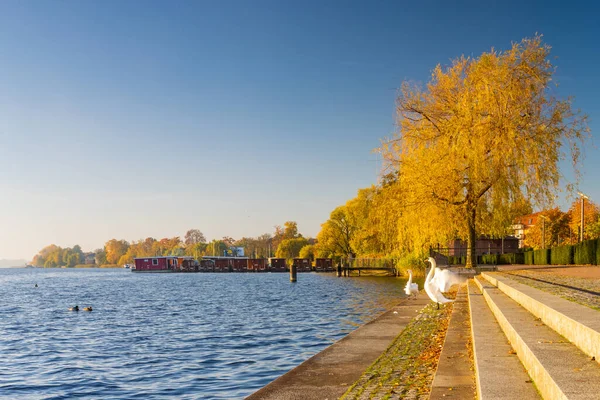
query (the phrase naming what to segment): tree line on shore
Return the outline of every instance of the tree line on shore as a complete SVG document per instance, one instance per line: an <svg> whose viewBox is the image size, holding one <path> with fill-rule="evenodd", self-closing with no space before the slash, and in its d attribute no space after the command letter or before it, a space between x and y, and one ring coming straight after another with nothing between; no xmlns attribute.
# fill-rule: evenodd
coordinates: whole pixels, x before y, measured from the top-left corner
<svg viewBox="0 0 600 400"><path fill-rule="evenodd" d="M202 232L198 229L189 229L183 238L179 237L157 239L150 237L136 241L129 241L121 239L112 239L106 242L103 248L96 249L92 252L84 253L78 244L70 248L62 248L54 244L45 247L34 256L32 262L34 266L51 268L56 267L73 267L87 265L110 266L120 266L132 263L135 257L164 256L191 256L197 259L207 256L238 256L237 251L239 247L243 248L246 256L256 258L267 258L272 256L289 259L296 257L310 258L312 261L317 254L315 244L316 240L312 238L306 238L299 232L296 221L286 221L283 226L276 226L273 234L266 233L256 237L246 237L236 240L228 236L208 242Z"/></svg>

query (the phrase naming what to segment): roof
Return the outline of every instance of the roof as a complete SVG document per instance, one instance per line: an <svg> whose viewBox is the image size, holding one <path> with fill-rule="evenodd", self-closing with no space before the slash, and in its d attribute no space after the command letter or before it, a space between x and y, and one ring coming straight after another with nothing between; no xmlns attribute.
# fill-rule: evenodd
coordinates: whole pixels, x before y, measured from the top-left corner
<svg viewBox="0 0 600 400"><path fill-rule="evenodd" d="M188 259L192 259L195 257L189 256L149 256L145 257L135 257L134 260L143 259L176 259L181 258Z"/></svg>
<svg viewBox="0 0 600 400"><path fill-rule="evenodd" d="M536 225L539 216L544 214L551 210L549 208L548 210L544 210L530 214L521 216L516 218L514 220L516 224L522 224L528 226L526 227L531 227ZM531 220L531 222L528 221Z"/></svg>
<svg viewBox="0 0 600 400"><path fill-rule="evenodd" d="M224 256L202 256L203 259L248 259L248 257L242 257Z"/></svg>

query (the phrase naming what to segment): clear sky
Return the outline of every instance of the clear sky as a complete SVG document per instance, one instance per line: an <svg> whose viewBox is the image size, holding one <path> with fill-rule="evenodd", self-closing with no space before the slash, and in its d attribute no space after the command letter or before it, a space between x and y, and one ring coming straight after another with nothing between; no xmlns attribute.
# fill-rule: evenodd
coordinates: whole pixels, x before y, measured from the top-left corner
<svg viewBox="0 0 600 400"><path fill-rule="evenodd" d="M0 258L31 258L40 248L52 243L65 247L77 244L91 251L113 237L132 240L183 235L187 229L198 228L209 238L253 236L273 231L273 226L294 219L304 235L315 236L333 208L353 197L358 189L376 182L376 156L370 151L394 132L394 98L402 80L427 81L432 68L462 54L477 56L493 47L506 50L511 43L539 32L553 48L560 94L576 96L576 106L591 116L592 135L598 135L600 115L600 32L597 7L591 2L464 2L338 1L41 1L0 1ZM588 146L581 189L600 203L598 149Z"/></svg>

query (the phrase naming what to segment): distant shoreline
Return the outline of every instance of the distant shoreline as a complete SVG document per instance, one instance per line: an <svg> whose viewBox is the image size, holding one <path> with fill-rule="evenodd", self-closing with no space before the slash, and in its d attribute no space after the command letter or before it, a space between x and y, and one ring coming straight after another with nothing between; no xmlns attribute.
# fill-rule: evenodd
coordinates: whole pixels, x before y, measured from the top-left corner
<svg viewBox="0 0 600 400"><path fill-rule="evenodd" d="M95 264L82 264L72 267L68 267L64 266L60 267L43 267L27 265L27 266L22 265L18 266L12 266L0 267L1 268L7 268L5 269L14 268L21 268L26 269L24 268L47 269L80 269L101 268L103 269L108 268L123 269L123 267L116 265L111 264L103 265L99 266Z"/></svg>

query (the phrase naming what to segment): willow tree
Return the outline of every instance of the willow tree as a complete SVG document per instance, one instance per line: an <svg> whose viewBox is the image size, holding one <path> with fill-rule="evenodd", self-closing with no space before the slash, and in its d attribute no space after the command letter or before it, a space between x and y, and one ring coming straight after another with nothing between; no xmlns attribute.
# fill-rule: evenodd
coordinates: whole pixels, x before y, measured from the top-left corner
<svg viewBox="0 0 600 400"><path fill-rule="evenodd" d="M346 205L338 207L331 212L330 217L326 222L321 225L321 229L317 236L317 241L320 252L329 256L338 257L347 257L354 252L351 243L356 231L356 227L351 218Z"/></svg>
<svg viewBox="0 0 600 400"><path fill-rule="evenodd" d="M446 67L438 66L433 70L431 80L424 89L404 82L397 100L397 112L399 131L392 139L384 143L381 149L388 162L398 170L399 180L404 188L410 188L410 198L403 213L404 223L422 230L414 235L456 235L468 240L467 266L476 266L476 240L478 232L493 234L503 232L510 223L515 204L526 202L539 206L550 205L560 187L561 170L558 162L568 157L572 163L577 177L582 144L589 132L585 116L572 108L570 99L561 100L554 95L551 84L555 69L549 60L550 47L543 43L540 35L514 44L510 50L499 52L493 50L475 58L461 56Z"/></svg>

